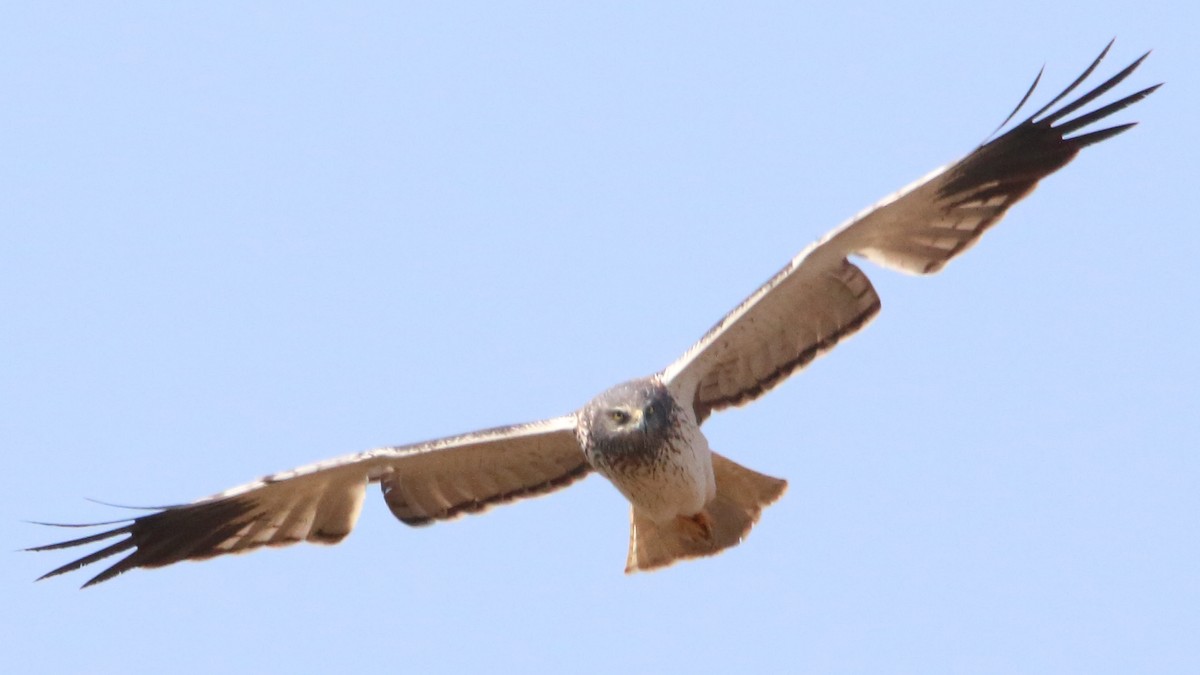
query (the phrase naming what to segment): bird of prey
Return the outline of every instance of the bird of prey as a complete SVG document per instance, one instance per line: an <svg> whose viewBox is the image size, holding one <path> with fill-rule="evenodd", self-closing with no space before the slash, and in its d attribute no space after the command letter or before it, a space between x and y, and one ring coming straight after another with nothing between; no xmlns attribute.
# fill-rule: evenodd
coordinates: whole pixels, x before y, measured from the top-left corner
<svg viewBox="0 0 1200 675"><path fill-rule="evenodd" d="M278 473L187 504L165 507L129 520L95 524L117 526L92 535L31 549L42 552L119 538L103 548L48 572L42 579L72 571L120 553L129 553L86 583L90 586L137 567L149 568L305 541L332 544L346 537L357 520L368 484L378 483L393 515L409 526L430 524L566 487L594 471L609 480L631 503L631 530L625 572L656 569L684 559L715 554L744 540L764 509L784 493L787 482L744 467L710 449L700 427L713 412L751 402L867 324L880 310L881 302L866 274L849 259L856 255L886 268L913 274L933 274L972 245L1043 178L1065 166L1082 149L1128 130L1133 122L1087 131L1093 124L1151 94L1157 84L1077 116L1070 117L1126 79L1148 54L1073 101L1062 102L1092 74L1112 46L1111 41L1085 72L1042 108L1001 134L1033 94L1041 74L990 139L962 159L938 169L860 213L802 251L661 372L614 386L569 414L532 423L484 430L415 444L376 449Z"/></svg>

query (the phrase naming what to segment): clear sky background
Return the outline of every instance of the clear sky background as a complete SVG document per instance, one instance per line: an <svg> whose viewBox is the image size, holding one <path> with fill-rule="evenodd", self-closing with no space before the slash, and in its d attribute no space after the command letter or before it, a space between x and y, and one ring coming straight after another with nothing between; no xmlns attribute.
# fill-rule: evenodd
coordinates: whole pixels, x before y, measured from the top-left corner
<svg viewBox="0 0 1200 675"><path fill-rule="evenodd" d="M609 385L662 368L796 252L851 214L977 145L1004 117L1047 63L1039 104L1075 77L1114 35L1119 38L1102 76L1155 49L1123 93L1166 80L1162 91L1118 117L1142 126L1086 152L938 277L914 278L869 267L885 308L873 325L754 406L718 415L704 427L715 449L791 484L745 544L719 557L626 578L627 504L597 476L560 494L417 530L396 523L372 488L356 532L339 547L302 546L130 574L83 592L84 574L31 583L71 553L0 554L2 669L7 673L518 672L1111 673L1200 671L1200 410L1196 193L1200 68L1195 2L1013 3L7 3L0 11L0 475L0 540L10 552L64 535L23 520L102 521L126 514L83 498L149 505L188 501L265 474L330 456L569 412Z"/></svg>

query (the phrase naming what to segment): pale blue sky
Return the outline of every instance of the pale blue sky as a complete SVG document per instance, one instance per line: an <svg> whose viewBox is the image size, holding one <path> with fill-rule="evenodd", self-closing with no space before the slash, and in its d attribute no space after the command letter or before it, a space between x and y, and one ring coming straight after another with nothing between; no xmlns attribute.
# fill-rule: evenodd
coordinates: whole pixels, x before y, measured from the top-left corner
<svg viewBox="0 0 1200 675"><path fill-rule="evenodd" d="M0 539L10 551L62 536L21 520L89 521L124 515L83 497L133 504L184 502L275 470L360 450L563 413L615 382L659 370L791 256L842 219L981 142L1047 63L1041 102L1076 76L1115 34L1107 75L1153 47L1156 51L1123 92L1166 80L1163 90L1119 117L1144 124L1083 154L940 276L917 279L869 268L885 306L877 322L756 405L716 416L705 428L713 447L755 469L790 479L792 488L743 545L720 557L626 578L627 506L599 477L552 496L419 531L396 523L372 489L356 532L338 548L301 547L135 573L81 593L84 574L30 583L69 556L58 553L0 555L5 672L175 673L348 672L572 672L1057 673L1200 672L1200 462L1195 191L1200 78L1194 2L1073 5L1048 3L339 3L8 3L0 12L0 337L3 463Z"/></svg>

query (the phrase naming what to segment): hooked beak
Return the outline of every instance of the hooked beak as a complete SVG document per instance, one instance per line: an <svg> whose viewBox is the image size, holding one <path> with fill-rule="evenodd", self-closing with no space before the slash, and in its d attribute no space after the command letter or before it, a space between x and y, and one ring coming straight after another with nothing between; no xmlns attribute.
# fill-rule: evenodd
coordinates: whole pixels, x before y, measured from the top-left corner
<svg viewBox="0 0 1200 675"><path fill-rule="evenodd" d="M647 417L644 410L638 409L630 410L631 421L636 427L644 429L646 427Z"/></svg>

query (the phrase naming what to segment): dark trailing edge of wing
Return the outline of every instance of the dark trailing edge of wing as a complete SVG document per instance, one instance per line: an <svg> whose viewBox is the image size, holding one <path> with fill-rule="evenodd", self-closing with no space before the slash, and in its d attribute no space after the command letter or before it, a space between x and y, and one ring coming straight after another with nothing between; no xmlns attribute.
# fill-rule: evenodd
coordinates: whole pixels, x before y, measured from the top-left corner
<svg viewBox="0 0 1200 675"><path fill-rule="evenodd" d="M949 176L939 196L950 201L953 206L1003 197L1010 203L1015 202L1034 188L1038 181L1068 164L1081 149L1112 137L1133 127L1136 123L1124 123L1075 136L1070 135L1139 101L1157 90L1161 84L1151 86L1071 120L1062 120L1109 91L1123 81L1149 56L1149 51L1119 72L1083 95L1055 110L1050 110L1069 95L1093 73L1112 46L1111 42L1081 75L1048 103L1015 127L983 145L949 170ZM1001 127L1005 126L1028 101L1043 75L1039 72L1032 85Z"/></svg>
<svg viewBox="0 0 1200 675"><path fill-rule="evenodd" d="M385 501L394 516L406 525L417 527L429 525L441 521L454 519L464 515L483 513L492 507L512 502L524 498L542 495L567 486L581 479L590 473L591 467L585 460L581 463L562 474L544 482L489 496L485 498L459 502L433 515L414 516L410 513L411 508L403 496L403 492L396 489L397 484L387 477L380 481Z"/></svg>
<svg viewBox="0 0 1200 675"><path fill-rule="evenodd" d="M807 365L823 354L831 350L844 338L857 332L881 311L881 303L877 297L874 302L836 331L828 335L797 354L794 358L780 365L768 375L762 378L754 385L732 395L710 400L701 399L699 390L693 398L693 407L698 422L703 422L715 411L743 405L761 396L797 370ZM793 262L783 269L783 273L789 271ZM723 327L723 323L717 325L713 330ZM866 292L873 292L873 288L868 287Z"/></svg>
<svg viewBox="0 0 1200 675"><path fill-rule="evenodd" d="M76 547L124 535L128 536L97 551L59 567L41 576L39 580L70 572L117 554L133 549L130 553L85 583L86 587L105 581L137 567L158 567L189 559L204 559L222 553L216 547L239 531L249 521L246 517L252 508L249 504L236 498L169 507L131 520L79 525L44 523L56 527L84 527L125 523L119 527L99 533L58 543L25 549L29 551L45 551Z"/></svg>

